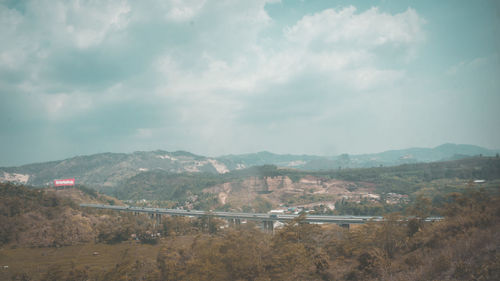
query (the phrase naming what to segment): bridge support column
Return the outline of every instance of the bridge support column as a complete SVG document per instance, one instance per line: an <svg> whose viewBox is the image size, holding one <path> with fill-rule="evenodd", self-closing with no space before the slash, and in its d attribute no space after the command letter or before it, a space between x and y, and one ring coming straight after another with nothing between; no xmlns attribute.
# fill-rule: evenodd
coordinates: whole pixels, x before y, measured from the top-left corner
<svg viewBox="0 0 500 281"><path fill-rule="evenodd" d="M274 222L272 221L263 221L263 227L266 232L268 232L273 233L274 229Z"/></svg>
<svg viewBox="0 0 500 281"><path fill-rule="evenodd" d="M241 220L238 218L236 219L235 220L235 224L239 226L241 224Z"/></svg>
<svg viewBox="0 0 500 281"><path fill-rule="evenodd" d="M342 224L339 224L339 226L348 230L349 230L350 226L350 224L344 224L346 223Z"/></svg>

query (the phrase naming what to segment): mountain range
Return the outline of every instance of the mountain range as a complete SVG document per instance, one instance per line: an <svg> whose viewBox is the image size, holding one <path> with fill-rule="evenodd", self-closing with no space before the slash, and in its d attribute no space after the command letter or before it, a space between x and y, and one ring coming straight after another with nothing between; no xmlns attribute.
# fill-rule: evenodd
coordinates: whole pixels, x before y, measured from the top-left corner
<svg viewBox="0 0 500 281"><path fill-rule="evenodd" d="M488 156L493 156L499 153L499 150L492 150L472 145L443 144L434 148L413 148L398 150L392 150L379 153L354 155L344 154L336 156L295 155L287 154L276 154L266 151L255 153L214 157L208 157L197 155L184 151L169 152L161 150L127 153L104 153L85 156L79 156L63 160L31 164L15 167L0 167L0 181L9 181L38 186L50 185L54 179L67 178L75 178L78 183L91 186L107 187L115 186L126 180L144 172L159 170L171 173L201 173L223 174L235 170L239 170L255 166L268 165L312 171L351 168L363 168L385 166L393 166L401 164L453 160L479 155Z"/></svg>

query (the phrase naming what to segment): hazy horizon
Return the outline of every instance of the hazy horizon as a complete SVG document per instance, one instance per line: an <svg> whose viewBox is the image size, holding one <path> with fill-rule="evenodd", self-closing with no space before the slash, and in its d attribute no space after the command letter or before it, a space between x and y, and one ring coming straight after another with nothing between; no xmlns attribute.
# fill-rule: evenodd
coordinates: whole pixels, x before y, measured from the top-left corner
<svg viewBox="0 0 500 281"><path fill-rule="evenodd" d="M182 151L192 153L199 156L209 157L214 158L232 155L236 155L255 154L265 152L267 152L278 155L303 155L325 157L332 157L339 156L343 154L354 155L376 154L390 151L394 151L410 149L432 149L440 146L449 144L456 145L468 145L477 146L472 144L464 144L444 143L438 146L430 147L408 147L396 148L380 151L376 151L356 153L343 152L336 154L318 154L296 153L278 153L273 151L267 150L262 150L249 152L245 152L236 154L232 153L227 154L213 155L198 153L190 151L184 149L174 150L159 149L145 150L121 151L104 151L85 154L81 154L69 155L65 157L61 158L48 159L40 161L29 162L17 164L9 165L0 165L0 167L13 167L40 163L70 159L75 157L95 155L105 153L126 154L130 154L138 152L151 152L158 151L177 152ZM494 148L479 146L479 147L494 151L500 151L500 148Z"/></svg>
<svg viewBox="0 0 500 281"><path fill-rule="evenodd" d="M0 91L0 166L13 166L105 152L124 152L162 150L170 151L185 150L199 155L214 156L268 151L279 154L329 155L374 153L413 147L434 147L447 143L470 144L492 149L500 148L500 18L500 2L496 1L270 1L131 1L119 0L106 2L42 1L0 1Z"/></svg>

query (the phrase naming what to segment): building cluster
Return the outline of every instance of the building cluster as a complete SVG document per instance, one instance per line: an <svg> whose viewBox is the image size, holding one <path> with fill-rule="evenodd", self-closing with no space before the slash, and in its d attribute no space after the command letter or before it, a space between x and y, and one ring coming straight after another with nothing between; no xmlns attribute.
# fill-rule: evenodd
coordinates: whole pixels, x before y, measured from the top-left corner
<svg viewBox="0 0 500 281"><path fill-rule="evenodd" d="M405 203L409 203L409 199L408 195L406 195L395 193L387 193L385 197L385 200L387 204L394 204Z"/></svg>
<svg viewBox="0 0 500 281"><path fill-rule="evenodd" d="M380 195L376 194L368 193L355 193L357 194L347 195L343 195L342 197L342 201L347 201L351 202L360 203L363 201L374 202L380 202L381 198Z"/></svg>

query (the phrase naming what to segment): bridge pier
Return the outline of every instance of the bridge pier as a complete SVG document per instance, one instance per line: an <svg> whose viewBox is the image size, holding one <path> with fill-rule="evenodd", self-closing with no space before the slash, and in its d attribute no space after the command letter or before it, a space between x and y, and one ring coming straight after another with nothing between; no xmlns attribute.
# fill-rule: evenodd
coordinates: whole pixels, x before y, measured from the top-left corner
<svg viewBox="0 0 500 281"><path fill-rule="evenodd" d="M153 219L153 225L155 228L159 226L161 223L161 214L157 213L150 213L149 216L152 221Z"/></svg>
<svg viewBox="0 0 500 281"><path fill-rule="evenodd" d="M350 224L342 223L344 224L339 224L339 226L348 230L349 230L350 226Z"/></svg>
<svg viewBox="0 0 500 281"><path fill-rule="evenodd" d="M227 221L228 221L228 225L231 227L237 226L241 225L241 219L237 218L228 218Z"/></svg>
<svg viewBox="0 0 500 281"><path fill-rule="evenodd" d="M263 229L267 232L273 233L274 229L274 222L272 221L263 221Z"/></svg>

